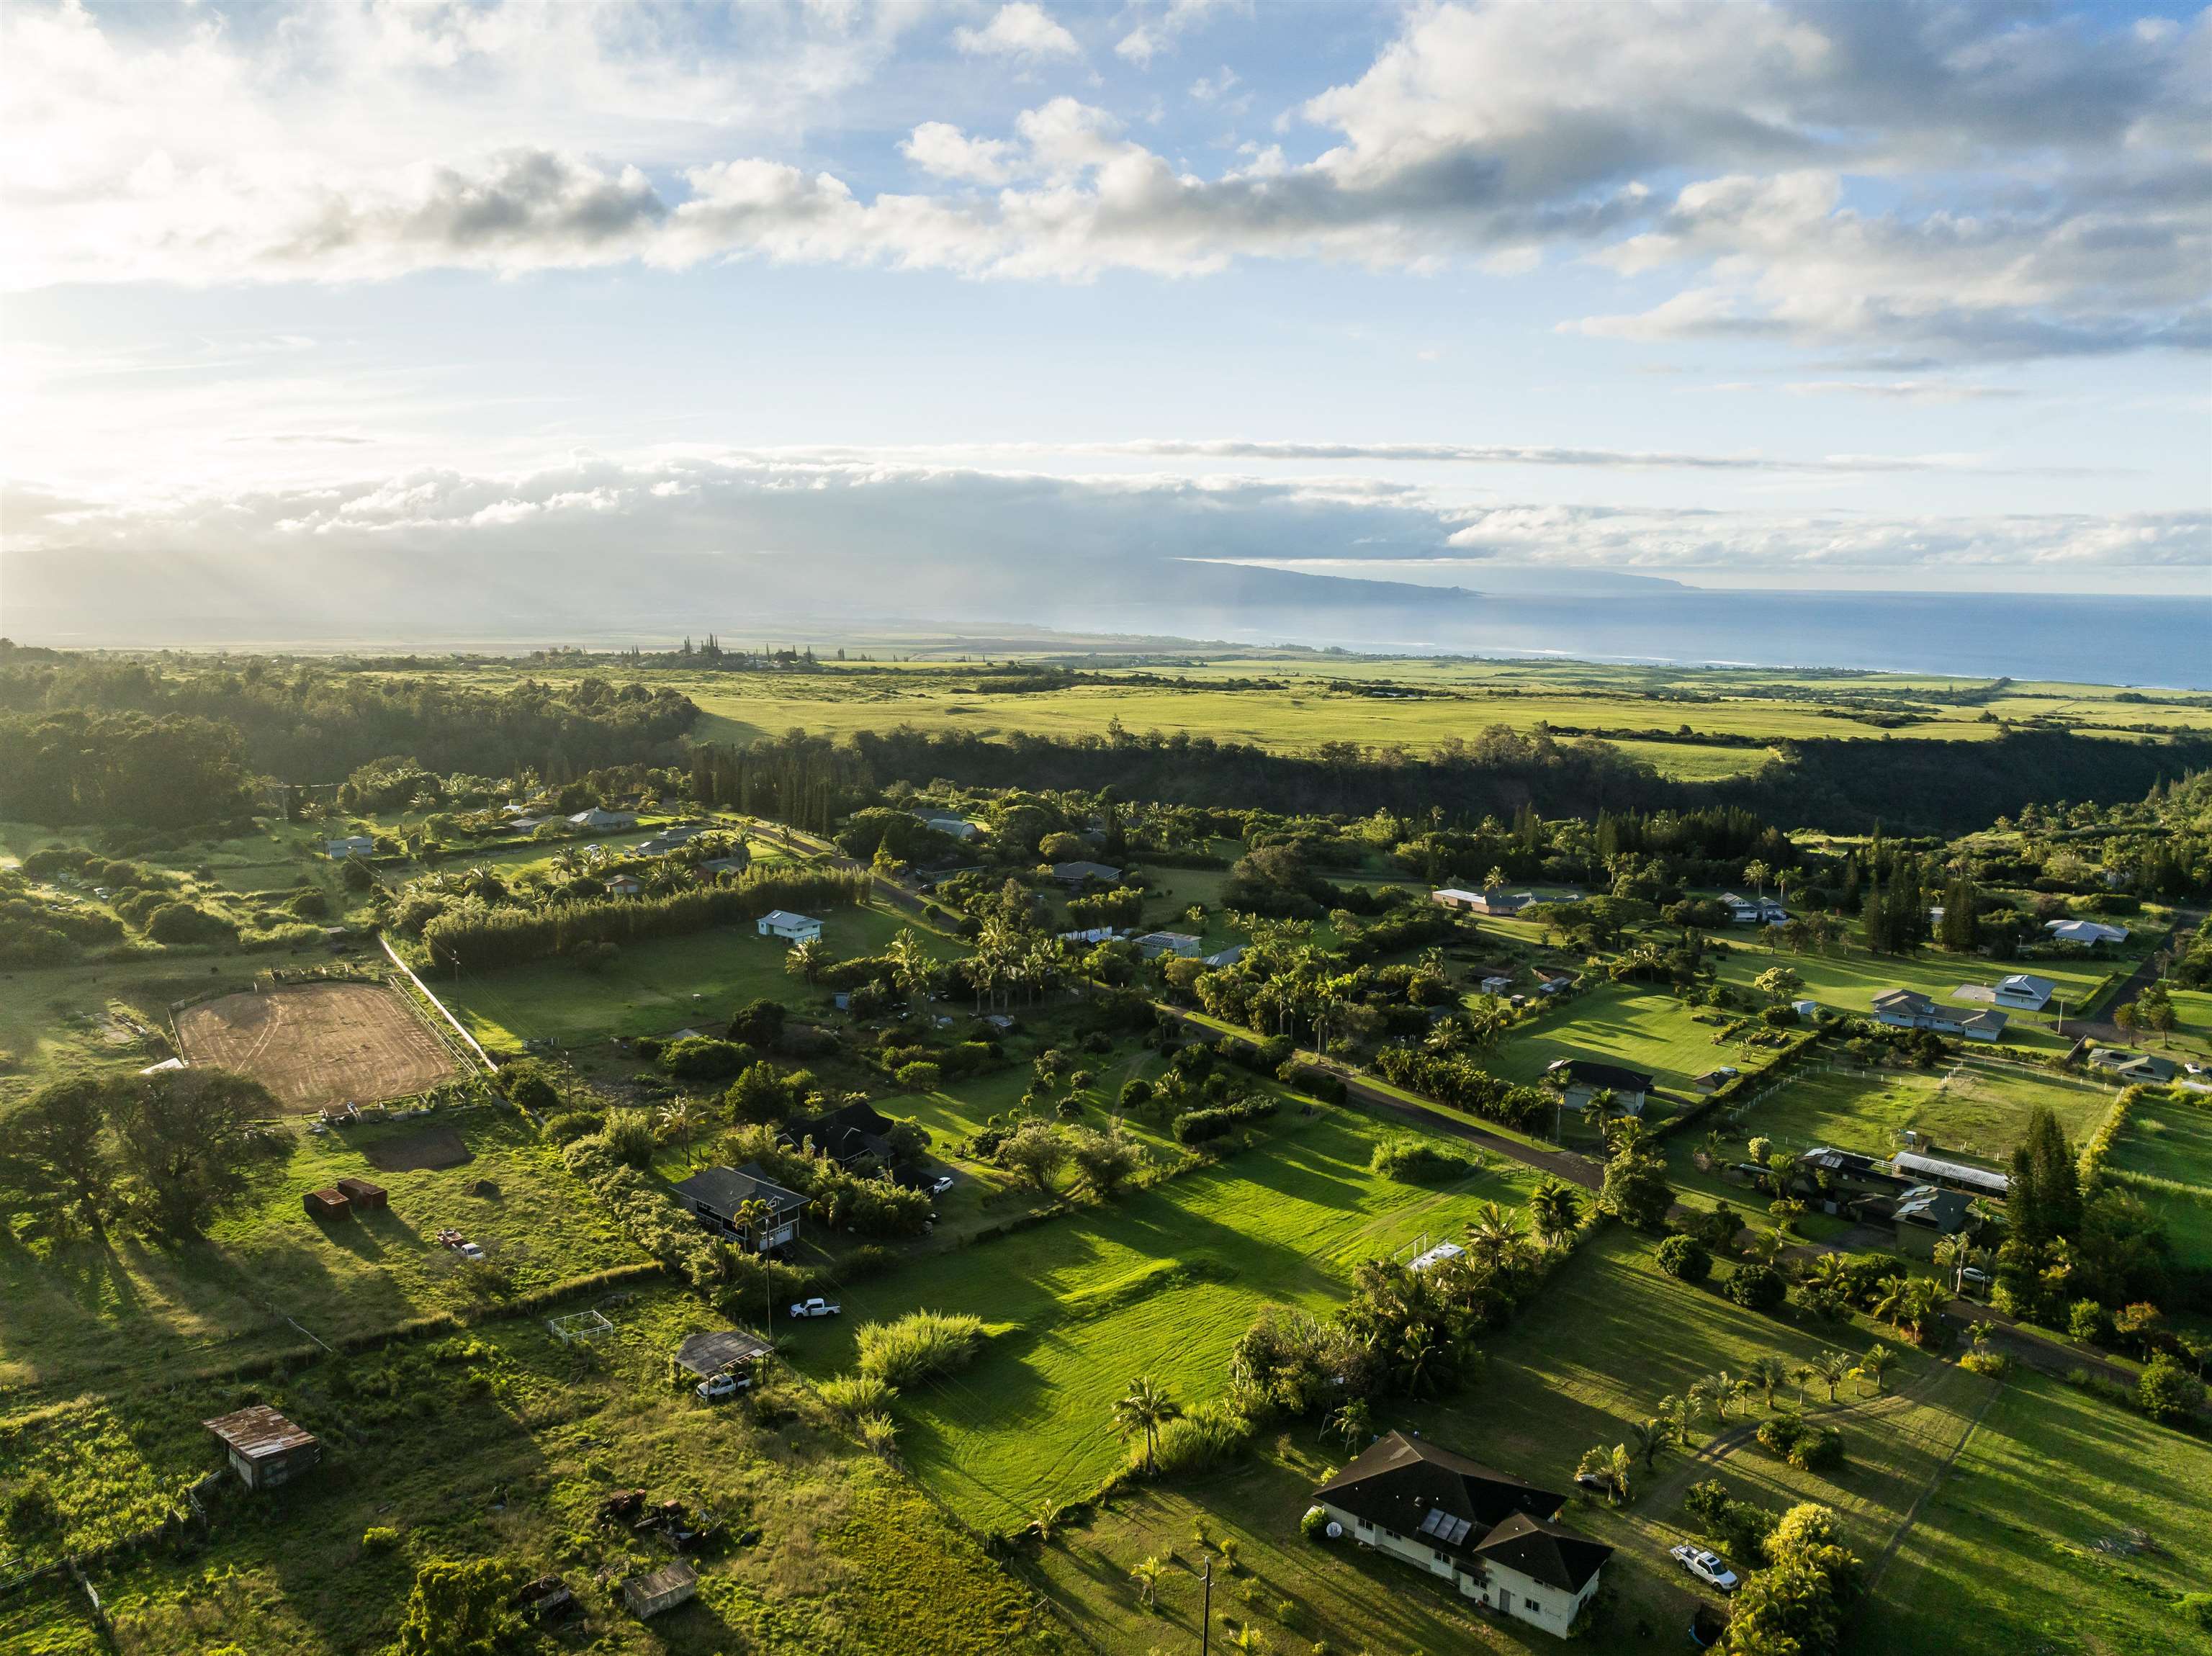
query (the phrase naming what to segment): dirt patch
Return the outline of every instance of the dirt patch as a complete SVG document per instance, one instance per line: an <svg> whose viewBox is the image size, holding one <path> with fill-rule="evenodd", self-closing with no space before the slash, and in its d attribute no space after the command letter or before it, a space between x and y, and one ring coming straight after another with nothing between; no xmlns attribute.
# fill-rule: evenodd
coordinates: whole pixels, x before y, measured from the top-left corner
<svg viewBox="0 0 2212 1656"><path fill-rule="evenodd" d="M233 1069L261 1082L289 1111L306 1113L343 1102L368 1103L420 1092L457 1073L459 1066L443 1045L399 993L377 983L325 983L236 994L199 1004L176 1015L177 1034L188 1061Z"/></svg>
<svg viewBox="0 0 2212 1656"><path fill-rule="evenodd" d="M434 1126L362 1146L362 1154L377 1168L386 1172L444 1168L465 1163L473 1158L459 1133L452 1128Z"/></svg>

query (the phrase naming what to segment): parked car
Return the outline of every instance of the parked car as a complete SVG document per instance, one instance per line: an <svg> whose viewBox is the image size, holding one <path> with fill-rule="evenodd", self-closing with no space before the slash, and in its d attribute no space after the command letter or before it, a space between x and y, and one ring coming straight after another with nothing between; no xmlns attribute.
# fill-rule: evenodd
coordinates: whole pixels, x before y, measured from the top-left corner
<svg viewBox="0 0 2212 1656"><path fill-rule="evenodd" d="M790 1306L789 1315L793 1319L829 1317L842 1314L842 1304L827 1301L819 1295L800 1302L794 1302Z"/></svg>
<svg viewBox="0 0 2212 1656"><path fill-rule="evenodd" d="M1610 1495L1613 1488L1613 1481L1607 1477L1594 1472L1582 1472L1575 1475L1575 1482L1578 1487L1585 1490L1601 1495Z"/></svg>
<svg viewBox="0 0 2212 1656"><path fill-rule="evenodd" d="M1738 1577L1717 1555L1692 1543L1685 1543L1670 1549L1670 1556L1696 1579L1723 1593L1733 1592L1738 1586Z"/></svg>
<svg viewBox="0 0 2212 1656"><path fill-rule="evenodd" d="M951 1174L938 1176L927 1187L931 1195L940 1195L954 1188L955 1178Z"/></svg>
<svg viewBox="0 0 2212 1656"><path fill-rule="evenodd" d="M725 1373L710 1376L698 1384L695 1389L699 1398L710 1402L732 1396L751 1386L753 1379L748 1374Z"/></svg>

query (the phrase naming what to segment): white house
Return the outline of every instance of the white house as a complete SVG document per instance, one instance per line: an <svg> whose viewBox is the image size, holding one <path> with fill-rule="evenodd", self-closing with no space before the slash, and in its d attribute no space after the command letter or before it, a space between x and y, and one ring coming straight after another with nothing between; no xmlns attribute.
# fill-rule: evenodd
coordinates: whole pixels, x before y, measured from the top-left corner
<svg viewBox="0 0 2212 1656"><path fill-rule="evenodd" d="M1431 899L1438 905L1457 912L1506 917L1516 916L1534 902L1534 894L1527 891L1509 892L1500 888L1491 888L1479 892L1453 888L1433 889Z"/></svg>
<svg viewBox="0 0 2212 1656"><path fill-rule="evenodd" d="M979 837L981 832L980 825L962 816L947 814L914 813L925 827L963 841L971 840Z"/></svg>
<svg viewBox="0 0 2212 1656"><path fill-rule="evenodd" d="M1555 1521L1567 1498L1395 1430L1385 1435L1315 1493L1314 1501L1344 1535L1449 1581L1467 1598L1559 1637L1566 1636L1577 1616L1596 1591L1613 1549L1560 1526Z"/></svg>
<svg viewBox="0 0 2212 1656"><path fill-rule="evenodd" d="M634 813L607 810L595 806L569 816L567 820L574 827L593 832L626 830L636 828L638 820Z"/></svg>
<svg viewBox="0 0 2212 1656"><path fill-rule="evenodd" d="M2054 940L2094 947L2100 943L2120 944L2126 942L2130 935L2129 928L2099 922L2079 919L2046 921L2045 929L2051 932Z"/></svg>
<svg viewBox="0 0 2212 1656"><path fill-rule="evenodd" d="M1185 958L1199 958L1204 943L1200 937L1171 931L1156 931L1141 935L1135 940L1143 957L1148 960L1164 955L1172 955Z"/></svg>
<svg viewBox="0 0 2212 1656"><path fill-rule="evenodd" d="M2016 974L2001 980L1995 988L1993 998L1996 1005L2032 1011L2040 1011L2055 993L2057 985L2051 980L2027 974Z"/></svg>
<svg viewBox="0 0 2212 1656"><path fill-rule="evenodd" d="M1989 1009L1972 1012L1942 1006L1926 995L1902 988L1893 988L1873 996L1871 1004L1874 1021L1893 1027L1928 1030L1939 1034L1993 1042L2001 1040L2008 1020L2006 1013Z"/></svg>
<svg viewBox="0 0 2212 1656"><path fill-rule="evenodd" d="M821 940L824 924L819 919L778 909L770 911L759 918L757 924L758 934L764 937L774 937L793 943Z"/></svg>
<svg viewBox="0 0 2212 1656"><path fill-rule="evenodd" d="M1789 918L1787 911L1780 903L1763 897L1747 898L1735 893L1723 893L1717 901L1729 910L1733 923L1745 925L1762 923L1775 925L1785 923Z"/></svg>

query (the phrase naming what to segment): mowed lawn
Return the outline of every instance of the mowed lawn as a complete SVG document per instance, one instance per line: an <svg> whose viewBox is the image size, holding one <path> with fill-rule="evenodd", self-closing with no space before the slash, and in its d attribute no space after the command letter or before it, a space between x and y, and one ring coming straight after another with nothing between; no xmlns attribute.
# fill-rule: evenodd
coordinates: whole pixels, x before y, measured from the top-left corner
<svg viewBox="0 0 2212 1656"><path fill-rule="evenodd" d="M1650 1072L1662 1090L1686 1095L1692 1078L1724 1063L1751 1070L1771 1060L1772 1049L1741 1049L1737 1043L1716 1041L1719 1026L1697 1022L1690 1007L1662 991L1623 983L1596 989L1571 1000L1522 1032L1516 1031L1484 1065L1509 1082L1534 1084L1551 1063L1561 1058L1589 1058Z"/></svg>
<svg viewBox="0 0 2212 1656"><path fill-rule="evenodd" d="M2132 971L2133 961L2005 963L1975 955L1949 955L1932 949L1911 956L1876 955L1855 947L1826 954L1772 949L1730 936L1739 945L1720 964L1722 980L1745 987L1770 968L1787 967L1805 980L1805 996L1838 1011L1868 1016L1874 996L1892 988L1915 989L1944 1005L1973 1009L1974 1004L1956 999L1954 992L1962 985L1990 985L2017 972L2044 977L2059 985L2069 1017L2080 1014L2084 1001L2113 974ZM2052 1032L2060 1004L2057 997L2044 1013L2010 1010L2003 1043L2057 1049L2066 1044Z"/></svg>
<svg viewBox="0 0 2212 1656"><path fill-rule="evenodd" d="M1212 1477L1128 1499L1066 1538L1042 1562L1054 1596L1105 1650L1128 1656L1194 1643L1200 1588L1187 1568L1170 1572L1156 1614L1137 1604L1127 1571L1147 1555L1193 1562L1192 1523L1235 1538L1249 1574L1225 1595L1218 1572L1214 1606L1259 1628L1274 1650L1306 1650L1318 1638L1344 1651L1558 1650L1556 1640L1519 1625L1483 1620L1421 1573L1380 1556L1304 1541L1297 1528L1314 1488L1345 1462L1346 1448L1309 1422L1291 1422L1263 1441L1249 1462ZM1376 1429L1403 1429L1552 1489L1570 1491L1575 1464L1588 1447L1617 1442L1665 1396L1719 1368L1740 1374L1755 1357L1775 1355L1793 1364L1833 1348L1857 1356L1878 1338L1863 1324L1801 1327L1740 1309L1710 1288L1686 1287L1656 1270L1650 1240L1613 1226L1589 1239L1513 1325L1481 1340L1486 1360L1480 1375L1444 1403L1389 1402L1376 1410ZM1860 1398L1847 1385L1832 1408L1814 1386L1808 1411L1842 1428L1849 1464L1832 1478L1799 1472L1747 1446L1714 1464L1663 1455L1630 1507L1616 1512L1575 1499L1562 1521L1616 1548L1607 1574L1622 1601L1608 1649L1669 1648L1689 1622L1693 1594L1665 1550L1689 1532L1680 1500L1691 1481L1717 1475L1737 1496L1778 1508L1808 1498L1834 1506L1856 1550L1877 1555L1991 1389L1989 1383L1906 1351L1882 1398ZM1698 1429L1701 1445L1720 1429L1709 1417Z"/></svg>
<svg viewBox="0 0 2212 1656"><path fill-rule="evenodd" d="M2212 1266L2212 1098L2199 1103L2166 1102L2147 1098L2133 1107L2127 1125L2106 1162L2107 1175L2124 1185L2156 1210L2171 1240L2178 1263L2202 1269Z"/></svg>
<svg viewBox="0 0 2212 1656"><path fill-rule="evenodd" d="M2026 1651L2094 1652L2107 1656L2160 1656L2208 1648L2206 1632L2176 1607L2179 1594L2205 1592L2212 1578L2212 1451L2202 1439L2159 1426L2029 1371L2011 1380L1982 1417L1953 1470L1923 1509L1860 1619L1850 1648L1862 1656L2015 1656ZM2155 1549L2134 1552L2126 1546L2130 1531L2146 1532Z"/></svg>
<svg viewBox="0 0 2212 1656"><path fill-rule="evenodd" d="M516 1291L526 1292L644 1258L526 1125L501 1112L459 1111L432 1130L456 1132L469 1159L449 1168L380 1168L376 1153L420 1142L426 1122L349 1129L344 1137L300 1133L289 1158L264 1167L253 1196L221 1217L203 1241L156 1247L127 1234L34 1247L0 1236L0 1395L51 1395L91 1383L110 1387L180 1369L187 1372L304 1344L310 1334L328 1341L388 1327L416 1315L469 1305L454 1254L434 1240L440 1228L459 1228L505 1268ZM389 1190L389 1210L322 1224L304 1213L301 1196L348 1175L369 1180Z"/></svg>
<svg viewBox="0 0 2212 1656"><path fill-rule="evenodd" d="M746 925L624 946L605 970L587 974L569 961L553 960L459 977L425 971L424 980L482 1043L514 1049L532 1038L577 1043L612 1036L663 1035L686 1026L716 1034L738 1006L766 997L801 1007L828 997L786 971L787 944ZM899 912L872 906L834 908L824 913L824 943L839 959L879 953L901 930L912 926L939 956L951 957L952 948Z"/></svg>
<svg viewBox="0 0 2212 1656"><path fill-rule="evenodd" d="M789 1327L792 1361L812 1378L853 1368L858 1325L920 1307L980 1314L994 1333L972 1369L900 1398L901 1453L920 1476L970 1520L990 1529L1019 1526L1046 1503L1085 1495L1127 1455L1110 1423L1109 1407L1138 1374L1150 1377L1188 1404L1222 1390L1230 1348L1268 1301L1321 1310L1348 1295L1352 1270L1365 1259L1404 1253L1420 1238L1456 1235L1478 1200L1522 1201L1530 1180L1510 1164L1439 1188L1380 1180L1367 1167L1381 1128L1349 1112L1323 1110L1309 1118L1286 1114L1254 1147L1221 1164L1011 1235L930 1259L848 1290L837 1323Z"/></svg>

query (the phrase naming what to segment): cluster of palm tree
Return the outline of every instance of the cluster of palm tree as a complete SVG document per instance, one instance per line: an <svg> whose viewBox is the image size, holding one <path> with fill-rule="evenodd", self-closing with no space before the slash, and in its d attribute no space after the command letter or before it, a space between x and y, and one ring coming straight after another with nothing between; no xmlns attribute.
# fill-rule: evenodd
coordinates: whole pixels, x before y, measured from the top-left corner
<svg viewBox="0 0 2212 1656"><path fill-rule="evenodd" d="M1058 942L1048 936L1018 924L1003 915L994 913L985 918L963 968L975 994L975 1010L980 1013L987 1004L999 1009L1011 1004L1018 994L1032 1002L1057 984L1064 969Z"/></svg>

